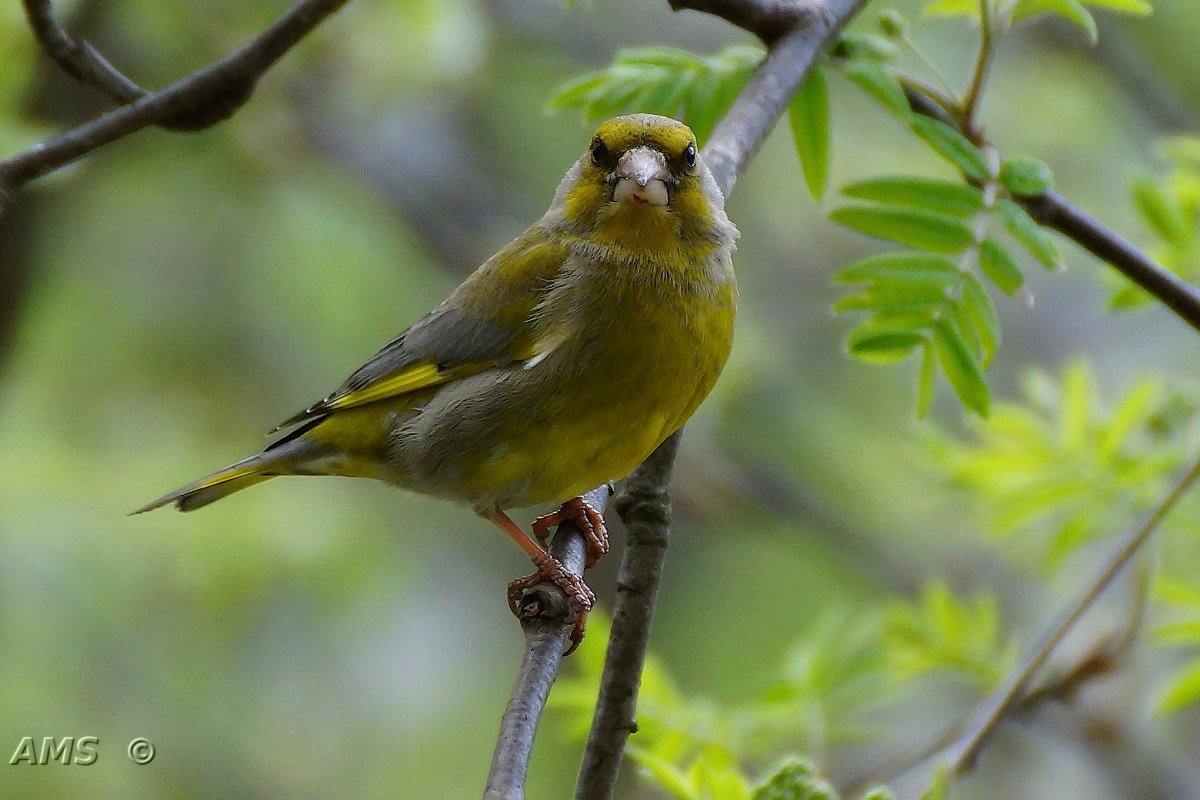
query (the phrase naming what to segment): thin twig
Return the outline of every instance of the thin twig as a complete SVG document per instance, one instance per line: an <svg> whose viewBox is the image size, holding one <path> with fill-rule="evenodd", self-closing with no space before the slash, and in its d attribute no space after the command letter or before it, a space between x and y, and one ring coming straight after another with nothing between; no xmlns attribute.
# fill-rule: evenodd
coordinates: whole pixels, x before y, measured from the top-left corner
<svg viewBox="0 0 1200 800"><path fill-rule="evenodd" d="M142 97L147 91L128 78L113 66L87 41L78 41L71 37L56 19L49 0L22 0L28 21L40 46L65 72L80 81L98 89L118 104L126 104Z"/></svg>
<svg viewBox="0 0 1200 800"><path fill-rule="evenodd" d="M1162 266L1113 230L1092 216L1053 188L1036 195L1014 198L1037 222L1062 234L1110 265L1157 299L1193 328L1200 331L1200 291ZM912 111L955 125L957 121L947 114L944 97L917 82L904 80L903 83Z"/></svg>
<svg viewBox="0 0 1200 800"><path fill-rule="evenodd" d="M26 183L61 167L105 145L153 124L166 123L178 129L194 130L209 126L229 117L248 99L258 79L293 46L326 18L344 5L349 0L299 0L277 21L261 35L228 56L156 92L147 95L45 142L0 161L0 214L7 195Z"/></svg>
<svg viewBox="0 0 1200 800"><path fill-rule="evenodd" d="M987 78L989 73L994 51L993 23L989 0L979 0L980 10L980 41L979 50L971 83L962 103L962 127L964 135L977 144L981 144L983 135L977 124L977 116Z"/></svg>
<svg viewBox="0 0 1200 800"><path fill-rule="evenodd" d="M1035 196L1016 199L1035 220L1069 238L1115 268L1133 282L1159 300L1195 329L1200 331L1200 291L1163 267L1114 231L1084 211L1058 192L1052 189Z"/></svg>
<svg viewBox="0 0 1200 800"><path fill-rule="evenodd" d="M525 634L525 649L513 691L503 716L497 745L483 796L484 800L524 800L524 786L537 728L572 629L571 607L568 598L558 586L550 582L543 582L526 590L521 603L521 624ZM552 540L550 550L569 572L582 577L588 548L583 534L573 521L560 524ZM606 484L590 492L584 499L602 512L612 491Z"/></svg>
<svg viewBox="0 0 1200 800"><path fill-rule="evenodd" d="M1046 632L1021 667L1000 690L983 704L971 723L941 754L937 761L958 775L972 770L979 755L995 735L1002 723L1022 708L1033 680L1066 636L1122 570L1128 564L1159 525L1200 477L1200 460L1196 460L1141 524L1129 533L1081 595Z"/></svg>
<svg viewBox="0 0 1200 800"><path fill-rule="evenodd" d="M1087 684L1118 669L1138 642L1144 621L1150 583L1148 570L1142 570L1138 578L1132 605L1121 630L1101 639L1072 664L1024 692L1018 704L1013 706L1009 718L1028 718L1048 702L1071 702ZM886 784L936 758L962 740L966 727L970 720L963 720L950 726L914 751L900 754L874 767L868 772L848 781L844 788L846 795L854 796L875 785Z"/></svg>
<svg viewBox="0 0 1200 800"><path fill-rule="evenodd" d="M1136 581L1132 603L1122 629L1107 636L1090 648L1076 663L1029 689L1022 698L1019 711L1026 717L1048 702L1068 702L1076 698L1085 685L1095 679L1112 673L1122 666L1139 640L1144 627L1151 583L1149 569L1143 564Z"/></svg>

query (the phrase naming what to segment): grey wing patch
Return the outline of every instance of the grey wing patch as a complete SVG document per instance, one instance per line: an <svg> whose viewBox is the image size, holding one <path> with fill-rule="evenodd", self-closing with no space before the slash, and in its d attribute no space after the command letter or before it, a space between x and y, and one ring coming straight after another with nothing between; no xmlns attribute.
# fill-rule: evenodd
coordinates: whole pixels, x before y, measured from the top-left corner
<svg viewBox="0 0 1200 800"><path fill-rule="evenodd" d="M383 379L395 375L415 363L426 362L436 364L441 371L463 363L493 360L498 364L505 364L507 346L517 334L516 330L481 319L470 317L452 309L440 308L431 312L387 344L349 377L338 389L279 424L273 432L329 411L329 406L340 398L363 389Z"/></svg>

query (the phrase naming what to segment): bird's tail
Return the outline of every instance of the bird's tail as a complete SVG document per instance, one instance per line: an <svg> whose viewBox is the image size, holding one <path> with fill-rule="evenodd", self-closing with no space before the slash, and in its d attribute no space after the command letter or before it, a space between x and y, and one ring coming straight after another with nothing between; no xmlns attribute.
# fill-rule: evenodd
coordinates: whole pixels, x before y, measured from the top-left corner
<svg viewBox="0 0 1200 800"><path fill-rule="evenodd" d="M278 467L277 459L267 452L263 452L237 462L210 475L188 484L157 499L131 513L138 514L174 503L180 511L190 511L209 504L228 495L282 474L272 469Z"/></svg>

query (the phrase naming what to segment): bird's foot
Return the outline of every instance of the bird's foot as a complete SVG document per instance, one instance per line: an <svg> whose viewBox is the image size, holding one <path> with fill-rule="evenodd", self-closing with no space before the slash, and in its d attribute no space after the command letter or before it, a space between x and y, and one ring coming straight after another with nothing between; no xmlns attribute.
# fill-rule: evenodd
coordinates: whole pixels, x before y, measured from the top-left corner
<svg viewBox="0 0 1200 800"><path fill-rule="evenodd" d="M586 566L590 567L609 551L610 545L605 523L602 514L582 497L577 497L563 503L556 511L539 517L534 520L531 527L535 536L544 549L548 546L549 529L553 526L565 521L574 521L583 533L588 547Z"/></svg>
<svg viewBox="0 0 1200 800"><path fill-rule="evenodd" d="M507 588L508 600L512 612L520 619L566 614L573 622L570 638L571 644L565 654L571 653L583 639L588 613L595 603L595 595L582 579L564 568L560 561L547 554L543 554L544 558L534 560L536 571L528 576L511 581ZM568 610L545 608L545 597L537 594L528 595L526 591L543 582L551 582L562 590L570 606Z"/></svg>

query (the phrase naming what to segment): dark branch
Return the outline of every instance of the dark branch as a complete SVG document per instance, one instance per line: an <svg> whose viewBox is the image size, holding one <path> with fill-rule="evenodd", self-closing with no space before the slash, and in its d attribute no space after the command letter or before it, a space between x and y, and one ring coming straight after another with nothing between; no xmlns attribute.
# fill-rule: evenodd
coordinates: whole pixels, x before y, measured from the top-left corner
<svg viewBox="0 0 1200 800"><path fill-rule="evenodd" d="M1200 330L1200 290L1176 276L1111 229L1052 188L1038 195L1015 199L1039 223L1062 234L1116 269L1137 285L1160 301L1196 330ZM929 87L905 80L906 94L913 111L959 127L959 122L946 111L946 100Z"/></svg>
<svg viewBox="0 0 1200 800"><path fill-rule="evenodd" d="M116 103L125 104L138 99L148 92L129 79L107 61L90 43L73 39L59 23L55 17L49 0L24 0L24 6L29 23L40 46L64 71L79 81L97 88Z"/></svg>
<svg viewBox="0 0 1200 800"><path fill-rule="evenodd" d="M537 728L573 626L570 603L561 589L551 582L543 582L526 590L520 604L522 627L525 633L525 650L514 688L502 719L500 732L484 794L484 800L524 800L524 785ZM573 522L565 522L558 527L551 544L551 552L573 575L583 575L587 546L583 534ZM586 495L587 503L603 511L611 492L606 484Z"/></svg>
<svg viewBox="0 0 1200 800"><path fill-rule="evenodd" d="M627 529L627 541L618 578L612 624L596 710L586 747L575 796L576 800L606 800L613 797L627 737L636 729L636 702L647 649L650 627L669 538L671 511L668 483L681 437L680 431L666 440L629 478L616 504L616 509Z"/></svg>
<svg viewBox="0 0 1200 800"><path fill-rule="evenodd" d="M814 18L824 14L823 3L803 0L669 0L670 7L675 11L692 10L720 17L734 25L753 33L769 46L786 34L812 26Z"/></svg>
<svg viewBox="0 0 1200 800"><path fill-rule="evenodd" d="M776 123L824 47L843 25L865 4L866 0L827 0L820 4L781 1L776 3L756 2L747 3L713 0L674 0L672 7L711 11L763 38L770 51L730 110L720 122L705 147L704 158L725 195L729 195L737 179ZM769 5L784 9L793 26L782 34L775 32L768 39L756 25ZM753 13L738 14L733 10L740 6L752 7Z"/></svg>
<svg viewBox="0 0 1200 800"><path fill-rule="evenodd" d="M1067 198L1052 189L1039 195L1018 200L1034 219L1066 236L1102 260L1108 263L1140 287L1155 297L1195 329L1200 330L1200 290L1171 273L1115 232L1075 205Z"/></svg>
<svg viewBox="0 0 1200 800"><path fill-rule="evenodd" d="M184 78L159 91L141 97L126 105L0 162L0 214L7 195L28 182L57 169L105 145L150 125L162 123L177 129L196 130L207 127L231 116L249 97L257 81L279 58L327 17L342 7L349 0L299 0L275 23L257 38L223 59Z"/></svg>

